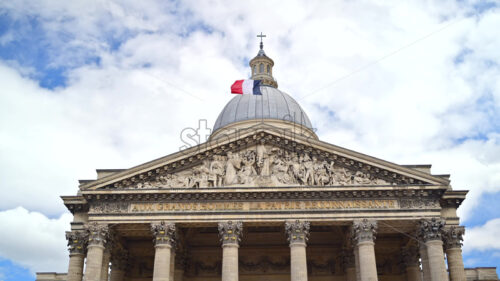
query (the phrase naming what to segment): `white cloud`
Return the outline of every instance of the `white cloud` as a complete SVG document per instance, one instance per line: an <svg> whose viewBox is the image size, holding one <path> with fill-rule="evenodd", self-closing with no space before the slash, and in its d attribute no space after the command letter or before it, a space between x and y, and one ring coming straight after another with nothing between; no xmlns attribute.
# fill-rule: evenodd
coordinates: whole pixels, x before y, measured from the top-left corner
<svg viewBox="0 0 500 281"><path fill-rule="evenodd" d="M0 223L3 227L0 233L0 257L5 257L22 266L29 268L32 273L39 271L53 271L66 272L68 263L68 252L66 248L65 231L69 230L69 224L72 218L71 214L63 214L59 218L51 219L40 213L36 212L30 212L21 207L0 212Z"/></svg>
<svg viewBox="0 0 500 281"><path fill-rule="evenodd" d="M484 251L495 250L500 251L500 241L497 239L500 235L500 218L496 218L487 222L483 225L467 229L464 238L464 245L463 249L464 253L475 251Z"/></svg>

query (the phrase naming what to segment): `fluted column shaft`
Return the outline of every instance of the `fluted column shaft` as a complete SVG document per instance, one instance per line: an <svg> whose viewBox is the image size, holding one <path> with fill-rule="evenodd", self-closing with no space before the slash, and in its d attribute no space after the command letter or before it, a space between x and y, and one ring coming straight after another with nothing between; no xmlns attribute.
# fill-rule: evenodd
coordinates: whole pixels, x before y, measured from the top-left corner
<svg viewBox="0 0 500 281"><path fill-rule="evenodd" d="M436 218L432 218L431 220L421 220L420 225L420 238L424 241L426 248L428 262L429 268L430 281L440 281L447 280L448 277L445 265L443 247L442 237L442 233L444 225L444 221Z"/></svg>
<svg viewBox="0 0 500 281"><path fill-rule="evenodd" d="M310 223L306 221L301 221L297 220L295 221L290 221L286 222L285 227L288 236L288 240L290 243L291 265L291 281L307 281L308 279L306 249L309 233L310 227Z"/></svg>
<svg viewBox="0 0 500 281"><path fill-rule="evenodd" d="M171 253L175 242L174 238L175 232L175 224L163 221L159 223L152 223L151 229L155 238L155 253L153 275L153 281L170 281L170 267Z"/></svg>
<svg viewBox="0 0 500 281"><path fill-rule="evenodd" d="M359 262L360 281L376 281L378 280L375 254L374 243L377 227L377 222L373 220L362 219L364 220L355 220L353 224L352 233L353 241L357 248L357 253Z"/></svg>
<svg viewBox="0 0 500 281"><path fill-rule="evenodd" d="M88 235L87 231L71 231L66 233L66 239L68 240L69 260L68 272L67 277L67 281L82 281L85 255L85 251Z"/></svg>
<svg viewBox="0 0 500 281"><path fill-rule="evenodd" d="M87 256L84 279L86 281L101 281L102 267L104 251L108 236L108 226L102 224L92 223L87 226L89 234L89 238Z"/></svg>
<svg viewBox="0 0 500 281"><path fill-rule="evenodd" d="M218 228L222 244L223 253L222 262L222 281L239 281L238 259L238 255L239 243L241 239L241 234L243 229L243 225L241 221L228 221L224 222L220 222L218 225Z"/></svg>
<svg viewBox="0 0 500 281"><path fill-rule="evenodd" d="M465 231L464 227L457 226L453 226L445 230L444 240L445 244L448 266L450 277L450 281L466 281L466 277L465 272L463 261L461 246L462 246L463 235Z"/></svg>

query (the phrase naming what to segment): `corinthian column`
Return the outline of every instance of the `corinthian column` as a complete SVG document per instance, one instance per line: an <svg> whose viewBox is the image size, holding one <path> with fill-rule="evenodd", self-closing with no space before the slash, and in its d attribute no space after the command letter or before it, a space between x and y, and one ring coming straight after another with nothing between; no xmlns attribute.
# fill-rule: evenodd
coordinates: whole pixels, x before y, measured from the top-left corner
<svg viewBox="0 0 500 281"><path fill-rule="evenodd" d="M67 281L82 281L85 255L85 251L88 235L85 231L71 231L66 233L66 238L68 241L68 249L70 253L69 256L70 257L67 277Z"/></svg>
<svg viewBox="0 0 500 281"><path fill-rule="evenodd" d="M448 276L447 275L444 259L443 245L442 238L442 229L444 226L444 221L434 218L430 220L423 219L420 223L420 237L425 244L426 249L429 268L429 273L430 277L429 281L440 281L447 280Z"/></svg>
<svg viewBox="0 0 500 281"><path fill-rule="evenodd" d="M222 266L222 281L238 281L239 277L238 262L238 253L239 243L241 239L241 234L243 227L242 221L228 221L226 222L221 222L218 224L218 228L222 244L223 251Z"/></svg>
<svg viewBox="0 0 500 281"><path fill-rule="evenodd" d="M170 281L170 269L171 251L174 246L175 241L174 237L175 233L175 224L163 221L159 223L152 223L151 228L154 236L155 246L154 271L153 269L153 281Z"/></svg>
<svg viewBox="0 0 500 281"><path fill-rule="evenodd" d="M450 275L451 281L466 281L466 277L464 267L461 247L462 245L463 235L465 231L464 227L457 226L453 226L445 230L444 240L448 264L448 268Z"/></svg>
<svg viewBox="0 0 500 281"><path fill-rule="evenodd" d="M413 245L412 245L402 250L404 251L402 253L403 263L405 268L407 279L407 281L422 281L422 274L420 270L420 266L417 246Z"/></svg>
<svg viewBox="0 0 500 281"><path fill-rule="evenodd" d="M359 262L360 281L378 281L374 246L375 234L376 236L377 222L373 220L362 219L364 220L355 220L353 224L352 231L352 235L354 243L357 247L357 251Z"/></svg>
<svg viewBox="0 0 500 281"><path fill-rule="evenodd" d="M291 256L291 281L307 281L308 279L307 271L306 244L308 240L310 227L310 223L307 221L301 221L297 220L295 221L287 221L285 224L285 229L287 233L290 244Z"/></svg>
<svg viewBox="0 0 500 281"><path fill-rule="evenodd" d="M103 224L99 224L96 222L88 224L87 228L89 233L88 244L87 258L84 279L86 281L100 281L102 272L103 256L105 247L109 234L109 230L107 225Z"/></svg>

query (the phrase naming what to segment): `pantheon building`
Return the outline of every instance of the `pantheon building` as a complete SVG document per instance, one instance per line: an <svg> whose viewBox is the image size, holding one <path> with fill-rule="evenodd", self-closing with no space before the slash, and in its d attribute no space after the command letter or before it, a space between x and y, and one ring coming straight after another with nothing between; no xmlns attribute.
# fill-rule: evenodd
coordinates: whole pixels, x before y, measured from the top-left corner
<svg viewBox="0 0 500 281"><path fill-rule="evenodd" d="M317 136L307 115L292 96L279 90L277 82L273 77L274 61L264 53L262 42L258 54L250 62L252 79L261 80L260 95L236 95L222 108L207 142L128 169L97 169L97 180L80 180L78 194L61 198L75 217L67 234L69 253L68 273L38 273L38 280L95 281L275 281L434 281L497 280L495 270L491 268L474 269L483 273L481 278L466 278L461 249L464 227L460 225L457 209L466 197L467 191L452 189L448 175L432 175L429 165L400 165L321 141Z"/></svg>

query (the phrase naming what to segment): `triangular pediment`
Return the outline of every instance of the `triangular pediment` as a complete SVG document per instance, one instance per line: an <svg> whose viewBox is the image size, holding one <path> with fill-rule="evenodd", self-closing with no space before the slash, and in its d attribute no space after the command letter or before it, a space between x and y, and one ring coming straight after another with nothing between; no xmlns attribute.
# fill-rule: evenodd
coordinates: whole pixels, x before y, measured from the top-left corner
<svg viewBox="0 0 500 281"><path fill-rule="evenodd" d="M349 150L314 139L298 135L291 135L277 129L263 126L259 128L254 128L250 131L209 141L205 143L99 179L79 186L82 190L111 189L203 188L232 187L316 186L357 186L372 185L376 186L399 185L449 185L448 180Z"/></svg>

